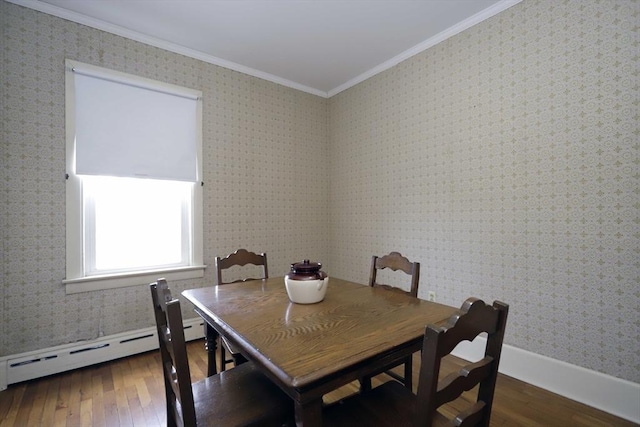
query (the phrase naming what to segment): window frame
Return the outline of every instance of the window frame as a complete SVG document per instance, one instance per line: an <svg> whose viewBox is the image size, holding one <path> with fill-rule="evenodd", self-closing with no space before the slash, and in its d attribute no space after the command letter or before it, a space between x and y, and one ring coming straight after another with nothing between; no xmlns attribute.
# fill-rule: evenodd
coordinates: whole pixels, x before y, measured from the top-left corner
<svg viewBox="0 0 640 427"><path fill-rule="evenodd" d="M109 289L147 284L163 276L169 280L180 280L204 277L205 266L203 262L203 208L202 133L202 92L178 86L67 59L65 63L66 161L66 278L62 280L67 294ZM84 228L82 179L75 173L75 96L74 67L78 67L104 75L112 75L116 81L119 79L138 82L142 85L172 92L188 91L197 94L196 153L196 181L193 186L191 201L191 216L190 221L192 225L190 265L186 266L133 271L100 275L85 275L84 270Z"/></svg>

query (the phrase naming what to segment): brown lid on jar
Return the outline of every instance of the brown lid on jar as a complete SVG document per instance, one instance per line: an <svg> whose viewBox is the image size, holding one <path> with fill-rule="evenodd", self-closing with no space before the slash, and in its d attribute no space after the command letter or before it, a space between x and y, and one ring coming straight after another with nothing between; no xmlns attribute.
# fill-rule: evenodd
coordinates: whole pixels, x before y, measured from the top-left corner
<svg viewBox="0 0 640 427"><path fill-rule="evenodd" d="M318 262L310 262L307 258L300 263L291 263L291 272L286 276L292 280L315 280L322 279L326 278L326 274L320 270L322 264Z"/></svg>

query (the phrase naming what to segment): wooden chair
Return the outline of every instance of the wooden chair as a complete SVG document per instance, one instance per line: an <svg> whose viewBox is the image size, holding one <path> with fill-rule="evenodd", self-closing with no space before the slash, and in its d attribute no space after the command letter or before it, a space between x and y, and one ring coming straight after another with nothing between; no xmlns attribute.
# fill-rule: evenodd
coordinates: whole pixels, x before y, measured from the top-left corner
<svg viewBox="0 0 640 427"><path fill-rule="evenodd" d="M185 342L180 302L172 297L166 281L161 279L150 285L157 328L164 377L167 408L167 426L231 426L264 425L274 426L294 425L293 401L251 363L247 363L235 369L212 376L192 384Z"/></svg>
<svg viewBox="0 0 640 427"><path fill-rule="evenodd" d="M369 286L382 288L393 291L405 293L417 298L418 290L420 266L420 262L412 262L398 252L393 252L382 257L373 256L372 258L369 282ZM384 373L401 382L410 390L412 389L412 357L410 356L401 362L385 368ZM378 270L388 269L395 271L402 271L411 277L409 292L395 286L379 283L377 279ZM363 378L360 382L362 391L367 391L371 389L371 376ZM390 370L398 365L404 365L404 375L402 376Z"/></svg>
<svg viewBox="0 0 640 427"><path fill-rule="evenodd" d="M430 325L426 328L423 344L421 364L417 396L396 381L390 381L368 392L351 396L325 409L324 418L326 426L372 425L381 426L476 426L489 426L492 404L508 312L508 305L497 301L491 306L476 298L468 298L460 310L450 318L445 326L441 327ZM441 359L452 351L459 342L473 339L483 332L488 333L484 358L477 362L465 366L459 371L448 375L439 381ZM479 384L476 402L450 419L441 414L439 407L456 399ZM455 406L447 409L457 410L465 404L456 402Z"/></svg>
<svg viewBox="0 0 640 427"><path fill-rule="evenodd" d="M214 261L216 273L216 285L221 285L259 279L265 279L269 277L268 274L267 257L265 253L258 254L242 249L238 250L224 258L216 257ZM232 363L236 366L246 362L246 360L234 346L224 336L220 336L220 359L221 365L220 372L225 371L227 363ZM223 280L223 271L236 266L240 267L248 265L250 264L262 267L262 277L255 278L247 277L235 280ZM231 358L227 359L227 352Z"/></svg>
<svg viewBox="0 0 640 427"><path fill-rule="evenodd" d="M417 297L419 280L420 266L420 262L412 262L398 252L391 252L391 253L382 257L373 256L372 259L369 282L369 285L373 287L381 287L389 290L407 293L413 297ZM394 271L402 271L411 277L409 291L406 291L396 286L382 284L377 282L377 272L387 268Z"/></svg>

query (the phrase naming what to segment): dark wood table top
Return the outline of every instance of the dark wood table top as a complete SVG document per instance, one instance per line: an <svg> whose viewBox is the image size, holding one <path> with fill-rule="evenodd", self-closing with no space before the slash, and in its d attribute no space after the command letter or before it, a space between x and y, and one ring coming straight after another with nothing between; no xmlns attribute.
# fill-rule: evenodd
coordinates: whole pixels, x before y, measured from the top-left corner
<svg viewBox="0 0 640 427"><path fill-rule="evenodd" d="M379 355L393 353L396 348L411 346L413 351L419 350L426 324L442 322L455 312L455 308L331 277L325 299L320 303L308 305L294 304L288 298L282 277L263 280L185 290L182 295L193 304L200 315L222 333L231 338L248 357L261 365L284 386L299 390L308 388L354 366L358 366Z"/></svg>

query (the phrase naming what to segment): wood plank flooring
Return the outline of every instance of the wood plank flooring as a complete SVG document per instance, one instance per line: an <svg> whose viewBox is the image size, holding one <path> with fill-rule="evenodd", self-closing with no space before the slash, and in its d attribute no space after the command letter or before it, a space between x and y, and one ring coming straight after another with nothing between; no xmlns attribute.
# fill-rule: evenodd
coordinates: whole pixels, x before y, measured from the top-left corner
<svg viewBox="0 0 640 427"><path fill-rule="evenodd" d="M0 427L65 426L74 427L94 426L98 427L137 426L149 427L166 425L163 379L158 351L146 353L73 371L9 386L7 390L0 392ZM506 376L500 375L497 385L491 426L632 426L637 425ZM188 343L192 380L196 381L205 377L207 365L203 342L201 340ZM330 402L357 391L357 384L353 383L326 396L325 401ZM446 363L446 369L453 370L461 363L453 358ZM414 360L414 384L417 384L418 363L417 356ZM374 386L389 378L383 375L374 379ZM471 396L463 396L462 400L468 400ZM453 407L459 403L452 402Z"/></svg>

